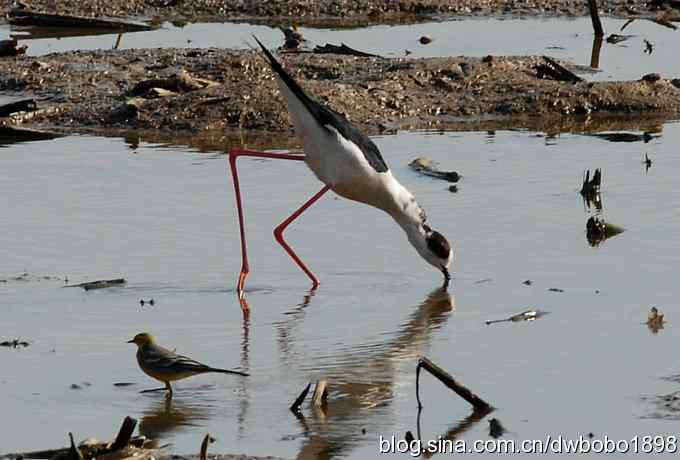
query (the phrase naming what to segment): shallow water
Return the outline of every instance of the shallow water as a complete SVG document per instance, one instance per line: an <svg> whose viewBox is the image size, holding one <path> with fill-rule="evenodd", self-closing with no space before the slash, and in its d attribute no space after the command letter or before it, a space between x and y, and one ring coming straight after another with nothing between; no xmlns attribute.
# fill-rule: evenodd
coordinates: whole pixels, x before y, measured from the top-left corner
<svg viewBox="0 0 680 460"><path fill-rule="evenodd" d="M225 156L146 144L133 148L119 139L77 136L1 148L0 218L0 270L1 340L20 337L32 343L25 349L0 348L1 453L64 446L69 430L77 437L111 438L126 414L140 420L139 432L173 444L174 453L195 453L206 431L219 439L210 451L306 458L377 458L378 438L416 430L415 357L426 354L499 409L463 433L463 440L488 439L488 418L497 417L515 440L594 433L596 437L629 438L637 434L677 434L676 423L648 416L657 409L643 397L674 392L677 384L662 378L677 374L674 276L680 268L680 194L678 188L680 125L670 124L649 144L612 142L599 137L566 134L550 138L528 131L407 133L375 138L394 174L413 192L428 212L430 224L456 242L455 280L447 292L439 290L440 275L419 259L390 218L365 206L326 196L287 231L288 239L323 282L311 296L307 280L274 242L270 230L321 185L299 163L240 160L252 267L247 298L253 313L244 323L233 288L240 263L238 233ZM154 332L160 343L213 365L248 369L250 378L208 374L176 384L176 395L169 405L160 394L138 394L157 384L140 372L127 339L139 331ZM467 404L427 374L423 374L421 427L424 440L446 433L471 414ZM586 241L585 224L589 215L578 193L584 169L603 167L604 217L627 231L593 248ZM327 377L331 386L330 407L325 417L305 405L303 424L287 408L307 382ZM448 192L446 183L418 175L406 166L421 154L463 174L458 193ZM129 281L125 287L86 292L62 287L66 276L70 283L123 276ZM503 318L530 308L551 312L535 322L485 325L484 320ZM652 304L666 314L666 328L653 335L643 323ZM655 161L647 173L641 161L645 152ZM152 298L156 305L140 307L139 300ZM115 382L133 382L134 386L114 387ZM29 272L25 280L10 279Z"/></svg>
<svg viewBox="0 0 680 460"><path fill-rule="evenodd" d="M546 55L568 59L579 65L591 65L592 29L590 18L573 19L541 18L515 19L471 19L410 25L378 26L359 29L300 29L311 45L342 42L359 50L389 56L404 56L406 48L412 53L409 57L510 55ZM645 20L637 20L620 31L626 20L603 17L604 27L608 34L613 33L634 35L628 40L615 45L604 43L600 55L600 72L593 75L586 74L586 79L597 80L637 79L650 72L658 72L667 79L680 76L680 62L676 55L677 32ZM214 47L246 48L251 34L255 34L269 47L279 47L283 42L283 36L279 30L264 26L213 23L201 24L190 24L180 28L167 23L161 29L148 32L126 33L119 39L118 48L195 47L201 48ZM37 56L53 52L83 49L109 49L115 46L119 38L116 34L34 39L23 39L27 31L11 30L8 25L0 29L0 34L7 36L12 35L28 46L28 55ZM428 35L435 40L429 45L418 44L418 37ZM652 54L645 54L644 38L655 44ZM44 28L35 33L45 33Z"/></svg>

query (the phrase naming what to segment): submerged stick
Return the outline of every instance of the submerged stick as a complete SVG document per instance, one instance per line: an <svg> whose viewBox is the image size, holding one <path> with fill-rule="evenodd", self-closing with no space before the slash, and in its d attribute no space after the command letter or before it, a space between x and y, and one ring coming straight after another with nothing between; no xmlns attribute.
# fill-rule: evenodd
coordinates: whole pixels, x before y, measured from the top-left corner
<svg viewBox="0 0 680 460"><path fill-rule="evenodd" d="M416 394L419 408L423 407L420 400L419 393L419 379L421 367L425 369L449 388L455 392L473 406L476 411L480 411L487 412L493 410L493 407L475 394L449 374L431 361L425 357L421 357L418 362L416 373Z"/></svg>
<svg viewBox="0 0 680 460"><path fill-rule="evenodd" d="M126 284L128 282L123 278L117 278L119 279L104 280L100 280L75 284L65 285L64 287L70 288L71 287L80 287L87 291L88 290L101 289L110 287L114 286L118 286Z"/></svg>
<svg viewBox="0 0 680 460"><path fill-rule="evenodd" d="M596 0L588 0L588 6L595 35L600 37L604 36L604 32L602 24L599 17L599 14Z"/></svg>
<svg viewBox="0 0 680 460"><path fill-rule="evenodd" d="M304 401L311 387L311 382L309 382L290 407L291 412L295 414L299 414L300 412L300 407L301 405Z"/></svg>

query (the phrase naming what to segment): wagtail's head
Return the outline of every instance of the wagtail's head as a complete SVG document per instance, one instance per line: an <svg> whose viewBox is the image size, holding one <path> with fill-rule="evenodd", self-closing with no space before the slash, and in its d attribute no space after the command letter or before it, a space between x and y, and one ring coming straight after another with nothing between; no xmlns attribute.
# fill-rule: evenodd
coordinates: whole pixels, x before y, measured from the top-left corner
<svg viewBox="0 0 680 460"><path fill-rule="evenodd" d="M130 340L126 343L133 343L140 347L151 344L154 342L154 338L151 334L147 333L139 333L136 335Z"/></svg>

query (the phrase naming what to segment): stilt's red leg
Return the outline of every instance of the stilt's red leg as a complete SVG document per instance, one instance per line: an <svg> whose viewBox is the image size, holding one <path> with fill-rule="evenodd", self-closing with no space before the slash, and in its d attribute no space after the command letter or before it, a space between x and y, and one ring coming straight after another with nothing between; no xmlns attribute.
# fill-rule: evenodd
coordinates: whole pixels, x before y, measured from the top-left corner
<svg viewBox="0 0 680 460"><path fill-rule="evenodd" d="M266 158L281 159L303 161L305 155L294 154L272 153L253 151L236 148L229 151L229 162L232 174L235 192L240 232L242 256L242 265L237 284L237 291L239 299L243 299L245 282L249 271L243 212L238 175L236 165L236 161L239 156L246 156ZM247 303L241 302L242 309L247 309Z"/></svg>
<svg viewBox="0 0 680 460"><path fill-rule="evenodd" d="M319 281L316 277L306 266L284 239L283 234L284 230L298 217L308 208L324 195L330 188L327 184L323 188L307 201L298 209L274 229L274 236L277 241L291 257L302 270L311 280L313 284L312 288L314 289L318 287Z"/></svg>

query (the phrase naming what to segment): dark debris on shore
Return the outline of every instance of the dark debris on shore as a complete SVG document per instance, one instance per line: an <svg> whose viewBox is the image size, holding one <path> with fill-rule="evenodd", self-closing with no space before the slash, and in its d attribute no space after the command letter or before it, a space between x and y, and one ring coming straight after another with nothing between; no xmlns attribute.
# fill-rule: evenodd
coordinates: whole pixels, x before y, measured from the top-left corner
<svg viewBox="0 0 680 460"><path fill-rule="evenodd" d="M37 111L8 118L5 123L25 123L74 129L87 128L137 129L195 133L210 130L252 130L278 132L292 130L286 109L270 70L254 51L212 49L87 50L52 54L36 58L21 56L0 61L0 90L39 100ZM453 121L488 117L555 116L629 115L676 116L680 111L680 90L669 81L587 82L568 83L537 78L536 67L542 57L510 57L496 56L492 59L464 57L411 59L345 56L307 53L285 53L280 55L284 64L303 87L369 133L387 132L406 126L437 127ZM167 80L179 76L210 84L179 90L165 98L154 94L138 96L133 90L146 81Z"/></svg>
<svg viewBox="0 0 680 460"><path fill-rule="evenodd" d="M83 16L96 18L105 17L132 18L181 21L222 21L235 20L273 24L295 23L299 25L316 26L350 26L402 22L416 22L462 16L514 15L518 16L543 15L581 16L587 14L587 1L576 2L567 0L354 0L311 1L307 0L256 0L252 1L238 0L128 0L88 0L84 1L68 0L31 0L28 4L31 9L41 13ZM635 15L666 6L664 1L650 2L643 0L610 0L599 3L602 13L623 16ZM10 1L0 9L6 16Z"/></svg>

